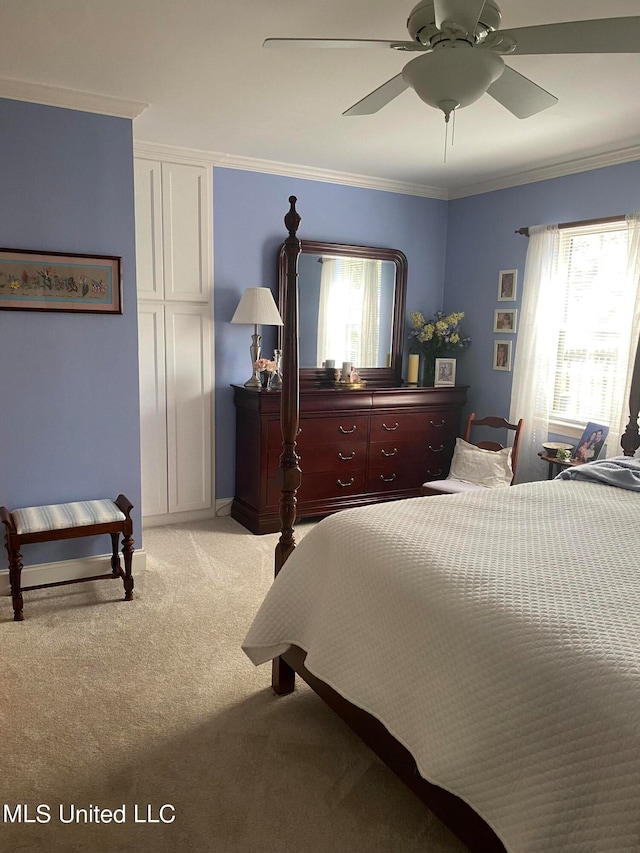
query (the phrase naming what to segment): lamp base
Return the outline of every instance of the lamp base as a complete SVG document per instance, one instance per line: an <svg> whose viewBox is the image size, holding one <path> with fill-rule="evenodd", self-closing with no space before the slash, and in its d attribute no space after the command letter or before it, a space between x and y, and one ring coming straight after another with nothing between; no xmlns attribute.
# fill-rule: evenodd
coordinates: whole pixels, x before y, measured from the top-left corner
<svg viewBox="0 0 640 853"><path fill-rule="evenodd" d="M254 333L252 336L252 343L250 347L250 352L253 370L253 375L248 381L244 383L244 387L251 388L261 388L262 384L261 379L255 366L261 355L261 336L258 331L258 326L254 324Z"/></svg>

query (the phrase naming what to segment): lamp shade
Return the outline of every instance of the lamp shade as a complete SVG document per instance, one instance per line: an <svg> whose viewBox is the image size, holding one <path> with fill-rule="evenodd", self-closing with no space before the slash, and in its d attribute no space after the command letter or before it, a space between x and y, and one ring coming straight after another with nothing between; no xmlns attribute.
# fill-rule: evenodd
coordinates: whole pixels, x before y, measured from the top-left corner
<svg viewBox="0 0 640 853"><path fill-rule="evenodd" d="M246 288L232 318L231 323L257 325L271 325L282 326L283 322L270 289L262 287Z"/></svg>

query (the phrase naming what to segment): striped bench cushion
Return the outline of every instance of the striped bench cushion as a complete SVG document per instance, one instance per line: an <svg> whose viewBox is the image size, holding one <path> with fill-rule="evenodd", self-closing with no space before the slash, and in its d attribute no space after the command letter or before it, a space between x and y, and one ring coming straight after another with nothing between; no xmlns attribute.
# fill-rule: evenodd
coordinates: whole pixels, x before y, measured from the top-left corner
<svg viewBox="0 0 640 853"><path fill-rule="evenodd" d="M18 535L87 526L125 520L125 515L112 500L106 499L82 501L63 504L23 508L13 510L12 514Z"/></svg>

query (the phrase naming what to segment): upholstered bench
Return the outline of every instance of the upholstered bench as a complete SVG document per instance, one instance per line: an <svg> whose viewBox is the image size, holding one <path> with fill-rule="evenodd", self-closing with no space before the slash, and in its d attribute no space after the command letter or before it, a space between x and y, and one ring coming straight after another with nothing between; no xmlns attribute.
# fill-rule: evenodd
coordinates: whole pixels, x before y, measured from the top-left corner
<svg viewBox="0 0 640 853"><path fill-rule="evenodd" d="M86 581L122 577L127 602L133 598L134 581L132 575L133 540L132 535L133 526L130 514L133 504L121 493L115 501L104 499L16 509L11 512L4 506L0 507L0 519L5 525L5 540L9 558L9 569L14 621L23 621L23 603L22 592L25 591ZM21 545L96 535L110 534L112 542L111 573L69 580L21 587L22 560ZM122 550L124 561L124 571L121 566L118 550L120 533L123 537Z"/></svg>

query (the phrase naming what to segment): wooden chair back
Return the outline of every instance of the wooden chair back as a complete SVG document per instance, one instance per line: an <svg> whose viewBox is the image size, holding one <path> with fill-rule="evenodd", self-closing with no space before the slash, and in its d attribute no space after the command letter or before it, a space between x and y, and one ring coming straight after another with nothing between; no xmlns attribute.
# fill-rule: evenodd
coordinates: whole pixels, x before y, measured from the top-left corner
<svg viewBox="0 0 640 853"><path fill-rule="evenodd" d="M512 447L511 463L513 472L512 484L515 477L517 463L521 430L523 423L523 419L520 419L517 424L509 423L505 418L494 416L490 416L480 419L478 419L473 411L469 416L466 425L464 439L467 443L471 443L480 448L495 451L503 449L505 445L492 440L482 440L478 442L472 441L471 434L474 427L486 427L500 429L506 429L514 432Z"/></svg>

